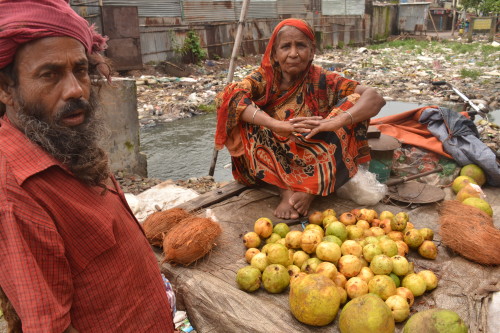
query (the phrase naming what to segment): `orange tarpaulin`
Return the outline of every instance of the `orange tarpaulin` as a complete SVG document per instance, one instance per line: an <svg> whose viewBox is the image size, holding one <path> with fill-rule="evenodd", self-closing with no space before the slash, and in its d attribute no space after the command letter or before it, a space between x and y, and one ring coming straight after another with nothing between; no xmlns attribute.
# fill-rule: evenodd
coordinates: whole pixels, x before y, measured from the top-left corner
<svg viewBox="0 0 500 333"><path fill-rule="evenodd" d="M423 111L429 108L439 108L436 106L428 106L389 116L373 119L370 121L370 125L378 128L382 133L396 138L405 144L421 147L439 154L451 159L453 157L444 151L441 141L437 138L427 129L427 125L419 122L420 117Z"/></svg>

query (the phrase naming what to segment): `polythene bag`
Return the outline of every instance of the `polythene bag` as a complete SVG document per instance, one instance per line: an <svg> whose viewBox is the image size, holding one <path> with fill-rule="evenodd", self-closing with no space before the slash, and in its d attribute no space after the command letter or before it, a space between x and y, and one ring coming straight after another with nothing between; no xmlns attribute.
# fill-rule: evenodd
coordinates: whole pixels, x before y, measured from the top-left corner
<svg viewBox="0 0 500 333"><path fill-rule="evenodd" d="M376 175L368 170L365 165L360 165L356 174L348 182L338 189L336 193L338 197L350 200L360 205L367 206L371 206L376 204L386 196L387 192L387 186L376 179Z"/></svg>

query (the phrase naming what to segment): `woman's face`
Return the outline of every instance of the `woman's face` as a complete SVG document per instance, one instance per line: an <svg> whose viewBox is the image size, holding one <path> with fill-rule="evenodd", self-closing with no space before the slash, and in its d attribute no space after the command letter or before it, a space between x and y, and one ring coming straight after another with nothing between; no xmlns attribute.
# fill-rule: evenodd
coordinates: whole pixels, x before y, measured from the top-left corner
<svg viewBox="0 0 500 333"><path fill-rule="evenodd" d="M290 80L294 80L300 77L314 57L314 48L312 42L308 39L306 35L296 28L291 26L284 26L278 33L275 43L273 55L273 59L279 64L284 78Z"/></svg>

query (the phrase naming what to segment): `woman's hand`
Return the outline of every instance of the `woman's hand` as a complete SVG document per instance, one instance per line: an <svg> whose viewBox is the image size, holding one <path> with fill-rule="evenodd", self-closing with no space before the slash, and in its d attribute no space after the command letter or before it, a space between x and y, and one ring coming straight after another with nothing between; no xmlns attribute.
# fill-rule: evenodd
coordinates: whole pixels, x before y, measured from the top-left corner
<svg viewBox="0 0 500 333"><path fill-rule="evenodd" d="M293 140L295 138L294 135L295 130L293 124L289 121L273 120L273 125L269 127L272 131L278 135L288 138Z"/></svg>
<svg viewBox="0 0 500 333"><path fill-rule="evenodd" d="M312 117L300 117L290 120L294 127L295 132L302 133L307 133L305 138L308 139L312 137L320 132L329 131L335 131L342 127L342 122L336 117L329 119L324 119L318 116L314 116Z"/></svg>

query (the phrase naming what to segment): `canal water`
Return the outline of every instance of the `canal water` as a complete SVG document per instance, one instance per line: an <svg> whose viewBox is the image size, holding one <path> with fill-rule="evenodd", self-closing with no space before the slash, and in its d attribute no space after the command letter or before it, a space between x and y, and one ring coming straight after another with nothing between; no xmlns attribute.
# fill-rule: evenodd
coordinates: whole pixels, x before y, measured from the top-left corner
<svg viewBox="0 0 500 333"><path fill-rule="evenodd" d="M214 137L216 120L215 113L211 113L190 118L181 119L151 127L141 129L141 151L147 155L148 169L148 176L153 178L178 180L204 176L208 175L212 159L214 146ZM217 182L233 180L230 165L230 157L226 149L222 149L218 154L214 177ZM425 105L422 104L392 101L388 101L377 117L387 116L414 109ZM453 109L459 108L458 103ZM500 114L496 116L500 118Z"/></svg>

